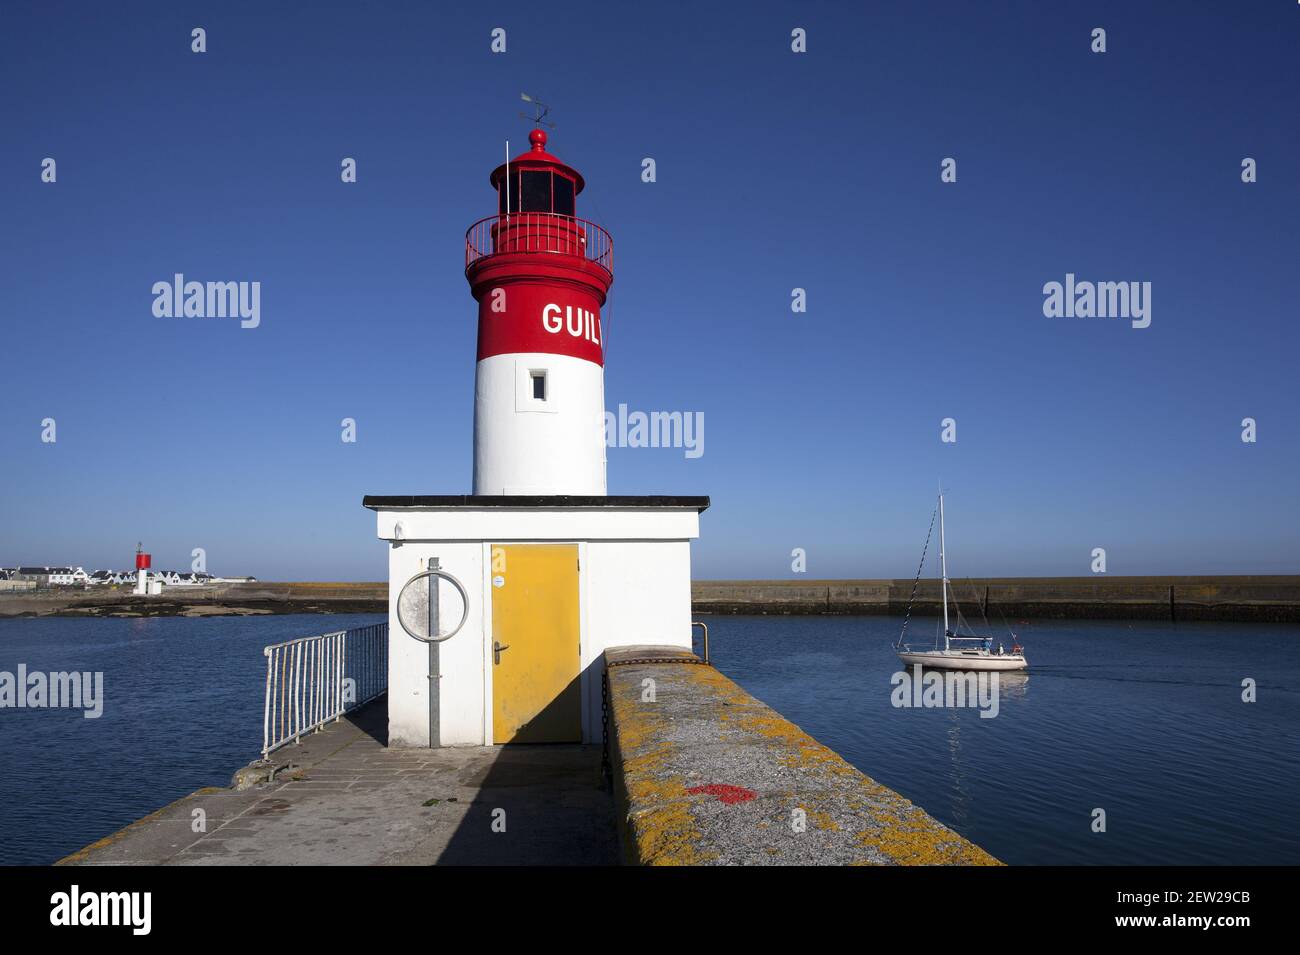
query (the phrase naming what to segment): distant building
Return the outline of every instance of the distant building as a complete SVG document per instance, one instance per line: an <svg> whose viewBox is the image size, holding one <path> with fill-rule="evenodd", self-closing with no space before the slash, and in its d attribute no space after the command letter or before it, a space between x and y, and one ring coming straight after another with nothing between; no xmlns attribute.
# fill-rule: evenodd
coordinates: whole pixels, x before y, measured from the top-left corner
<svg viewBox="0 0 1300 955"><path fill-rule="evenodd" d="M17 581L30 582L37 586L106 586L135 585L138 579L136 570L118 571L110 569L98 569L88 574L82 567L29 565L0 568L0 581ZM152 572L151 577L169 586L200 586L215 583L238 582L254 582L257 578L249 577L223 578L200 572L181 573L174 571Z"/></svg>
<svg viewBox="0 0 1300 955"><path fill-rule="evenodd" d="M88 576L82 567L50 567L48 571L47 582L52 585L62 586L83 585L87 582Z"/></svg>

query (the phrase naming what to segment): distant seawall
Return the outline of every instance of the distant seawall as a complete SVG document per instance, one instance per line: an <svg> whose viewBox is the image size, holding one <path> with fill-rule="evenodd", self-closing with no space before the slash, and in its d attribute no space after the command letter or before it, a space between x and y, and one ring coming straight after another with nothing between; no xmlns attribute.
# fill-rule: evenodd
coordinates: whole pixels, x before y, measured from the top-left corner
<svg viewBox="0 0 1300 955"><path fill-rule="evenodd" d="M951 586L963 614L977 618L982 610L990 620L1028 618L1069 618L1238 621L1245 622L1300 622L1300 576L1279 576L1161 577L991 578L953 580ZM903 615L914 587L911 579L856 580L800 580L778 581L740 580L694 581L693 608L696 614L782 614ZM926 616L941 614L941 596L938 582L924 579L917 584L912 614Z"/></svg>
<svg viewBox="0 0 1300 955"><path fill-rule="evenodd" d="M963 615L978 618L981 609L990 620L1036 618L1144 619L1185 621L1300 622L1300 576L1281 576L1021 578L985 578L954 580L952 586ZM194 588L172 587L155 597L136 597L127 590L62 589L0 594L0 616L191 616L302 613L388 613L388 583L259 582ZM721 580L693 582L693 609L696 614L899 615L905 613L914 582L909 579L855 580ZM917 587L913 615L932 616L942 612L937 582L923 579Z"/></svg>

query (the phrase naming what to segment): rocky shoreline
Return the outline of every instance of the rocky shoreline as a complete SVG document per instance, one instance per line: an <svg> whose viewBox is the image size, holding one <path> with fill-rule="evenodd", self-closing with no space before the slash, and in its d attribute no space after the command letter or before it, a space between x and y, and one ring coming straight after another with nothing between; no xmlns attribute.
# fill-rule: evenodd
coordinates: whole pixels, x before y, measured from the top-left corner
<svg viewBox="0 0 1300 955"><path fill-rule="evenodd" d="M126 591L97 592L72 590L0 595L0 617L92 617L125 618L171 616L190 617L289 614L341 614L386 613L388 609L387 583L337 583L236 584L188 588L174 587L158 596L138 596Z"/></svg>

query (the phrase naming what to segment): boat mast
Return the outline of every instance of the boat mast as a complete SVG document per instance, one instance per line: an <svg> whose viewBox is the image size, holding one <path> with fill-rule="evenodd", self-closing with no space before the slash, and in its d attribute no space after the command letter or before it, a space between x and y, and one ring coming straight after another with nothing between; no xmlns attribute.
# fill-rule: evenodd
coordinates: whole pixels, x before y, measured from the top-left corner
<svg viewBox="0 0 1300 955"><path fill-rule="evenodd" d="M946 562L946 550L944 526L944 511L942 491L940 489L939 500L940 534L940 549L942 580L944 633L945 637L945 650L950 649L949 632L949 623L947 599L948 581Z"/></svg>

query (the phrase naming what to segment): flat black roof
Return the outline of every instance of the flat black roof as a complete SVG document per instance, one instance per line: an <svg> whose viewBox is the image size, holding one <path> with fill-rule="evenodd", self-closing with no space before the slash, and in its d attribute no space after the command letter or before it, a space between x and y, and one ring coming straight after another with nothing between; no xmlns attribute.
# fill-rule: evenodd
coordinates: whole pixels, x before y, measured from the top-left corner
<svg viewBox="0 0 1300 955"><path fill-rule="evenodd" d="M411 508L641 508L647 509L688 508L702 512L710 506L709 496L599 495L365 495L362 506L373 510Z"/></svg>

